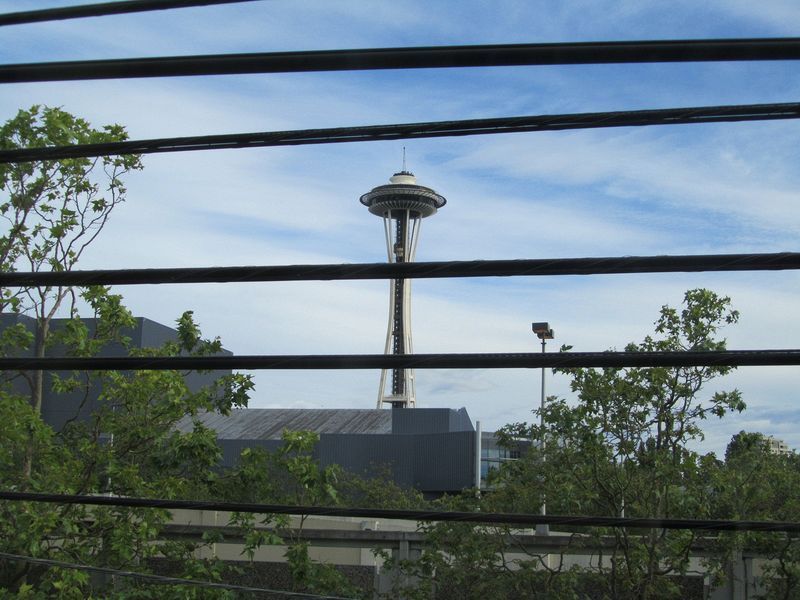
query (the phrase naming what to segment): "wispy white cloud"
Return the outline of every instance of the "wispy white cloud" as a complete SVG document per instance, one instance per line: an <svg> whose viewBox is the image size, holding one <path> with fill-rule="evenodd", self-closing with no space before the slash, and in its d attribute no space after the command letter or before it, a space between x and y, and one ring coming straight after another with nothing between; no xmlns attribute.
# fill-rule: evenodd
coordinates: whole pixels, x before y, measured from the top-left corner
<svg viewBox="0 0 800 600"><path fill-rule="evenodd" d="M761 148L745 137L741 138L745 148L729 139L720 147L712 132L710 139L688 138L678 133L626 132L583 132L497 139L451 162L452 166L461 170L499 171L516 180L533 179L555 185L581 189L591 186L593 193L605 196L602 206L607 207L615 201L636 201L635 210L643 215L676 213L681 219L687 211L697 219L697 229L711 228L717 218L745 220L750 227L766 228L783 237L795 231L800 223L800 209L797 202L797 174L778 167L777 171L770 168L771 146L792 137L797 125L791 124L772 129L778 139L759 137ZM701 217L708 221L709 227L703 227ZM748 127L751 135L755 129Z"/></svg>

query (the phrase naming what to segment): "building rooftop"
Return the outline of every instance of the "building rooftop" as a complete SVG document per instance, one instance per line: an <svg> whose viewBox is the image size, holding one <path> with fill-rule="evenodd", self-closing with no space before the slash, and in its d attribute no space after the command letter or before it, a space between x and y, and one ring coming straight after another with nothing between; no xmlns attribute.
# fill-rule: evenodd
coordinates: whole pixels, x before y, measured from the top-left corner
<svg viewBox="0 0 800 600"><path fill-rule="evenodd" d="M203 413L199 418L204 425L216 431L220 439L246 439L281 440L283 430L302 431L311 431L321 434L388 434L392 432L392 411L373 409L247 409L233 410L229 417L216 413ZM191 420L185 417L178 425L179 430L188 431L191 427Z"/></svg>

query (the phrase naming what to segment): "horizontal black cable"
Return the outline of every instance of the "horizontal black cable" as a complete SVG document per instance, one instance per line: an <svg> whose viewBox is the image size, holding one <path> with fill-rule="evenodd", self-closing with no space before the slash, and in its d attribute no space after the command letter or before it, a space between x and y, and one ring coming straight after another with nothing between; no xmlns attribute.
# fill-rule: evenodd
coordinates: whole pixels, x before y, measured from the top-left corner
<svg viewBox="0 0 800 600"><path fill-rule="evenodd" d="M124 0L120 1L80 5L0 14L0 26L69 19L101 16L170 9L256 1L257 0Z"/></svg>
<svg viewBox="0 0 800 600"><path fill-rule="evenodd" d="M0 552L0 559L54 567L100 573L139 580L150 583L188 586L211 589L217 589L264 594L283 597L304 598L322 600L353 600L343 597L261 588L232 584L205 581L160 575L68 562L57 560Z"/></svg>
<svg viewBox="0 0 800 600"><path fill-rule="evenodd" d="M68 286L170 284L240 282L363 280L407 278L411 279L484 277L585 275L716 271L723 272L800 269L800 253L785 252L779 253L744 254L604 257L422 262L260 266L202 267L44 272L0 272L0 287L36 286Z"/></svg>
<svg viewBox="0 0 800 600"><path fill-rule="evenodd" d="M632 63L719 61L800 60L800 38L790 38L769 38L548 43L353 49L311 51L158 57L18 64L0 66L0 83L204 75L337 71L426 68Z"/></svg>
<svg viewBox="0 0 800 600"><path fill-rule="evenodd" d="M0 163L66 158L241 148L246 148L393 140L527 132L639 126L800 119L800 103L761 104L673 108L663 109L527 116L332 128L165 138L91 144L0 150Z"/></svg>
<svg viewBox="0 0 800 600"><path fill-rule="evenodd" d="M556 526L578 526L683 529L714 531L753 531L800 532L800 523L772 521L607 517L529 514L521 513L497 513L425 510L352 508L284 505L187 500L173 500L121 497L71 495L0 491L0 500L46 502L50 503L173 509L207 510L267 514L277 514L413 520L423 522L463 522L528 526L538 524L546 524Z"/></svg>
<svg viewBox="0 0 800 600"><path fill-rule="evenodd" d="M800 365L800 349L762 350L662 352L574 352L552 353L452 353L391 355L379 354L319 355L271 355L205 356L91 357L0 358L0 371L17 370L76 370L87 371L110 370L226 370L231 369L266 370L396 369L450 369L557 368L686 367L707 366L726 367L782 365Z"/></svg>

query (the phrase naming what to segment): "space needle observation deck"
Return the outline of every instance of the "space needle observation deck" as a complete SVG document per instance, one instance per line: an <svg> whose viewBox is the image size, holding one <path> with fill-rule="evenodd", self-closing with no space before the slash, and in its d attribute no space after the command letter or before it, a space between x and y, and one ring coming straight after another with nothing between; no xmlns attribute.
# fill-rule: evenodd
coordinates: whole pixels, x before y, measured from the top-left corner
<svg viewBox="0 0 800 600"><path fill-rule="evenodd" d="M446 199L430 188L418 185L414 174L404 170L391 176L389 184L380 186L361 196L360 202L367 207L370 213L383 218L388 262L414 262L422 219L431 216L446 204ZM384 353L399 355L413 353L410 317L411 311L411 281L403 279L393 279L390 286L390 302L389 319ZM394 408L414 408L416 401L413 369L392 369L390 379L388 370L384 369L381 373L377 407L381 409L385 403Z"/></svg>

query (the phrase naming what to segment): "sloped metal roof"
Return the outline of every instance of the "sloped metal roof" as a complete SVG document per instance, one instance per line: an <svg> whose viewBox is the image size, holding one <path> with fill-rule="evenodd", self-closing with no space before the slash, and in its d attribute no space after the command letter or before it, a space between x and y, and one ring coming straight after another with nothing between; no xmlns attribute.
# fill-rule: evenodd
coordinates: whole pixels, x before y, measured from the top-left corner
<svg viewBox="0 0 800 600"><path fill-rule="evenodd" d="M234 410L228 417L215 413L203 413L199 418L204 425L216 431L219 439L259 439L263 440L280 439L284 430L299 431L311 431L321 434L389 434L392 430L392 416L390 410L368 409L249 409ZM190 419L184 418L178 425L178 430L187 431L192 427Z"/></svg>

